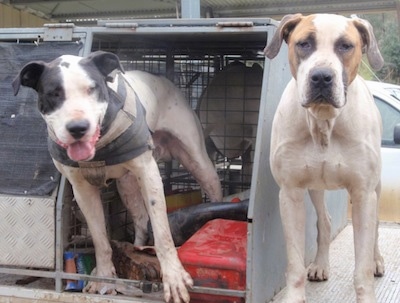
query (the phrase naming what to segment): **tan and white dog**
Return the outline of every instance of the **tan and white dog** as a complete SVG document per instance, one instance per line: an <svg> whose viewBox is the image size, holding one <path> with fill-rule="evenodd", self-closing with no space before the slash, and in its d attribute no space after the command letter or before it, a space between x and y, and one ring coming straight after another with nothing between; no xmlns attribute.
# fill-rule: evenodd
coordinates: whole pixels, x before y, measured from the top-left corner
<svg viewBox="0 0 400 303"><path fill-rule="evenodd" d="M118 190L122 200L133 217L135 228L135 245L143 245L146 237L148 217L152 224L155 245L163 277L164 297L167 302L189 302L189 294L187 290L193 283L191 278L181 265L172 239L168 222L162 180L155 160L177 158L196 179L212 201L221 201L222 193L218 176L206 152L201 127L196 115L177 88L167 79L139 71L133 71L117 75L112 84L108 82L110 73L117 69L123 71L118 57L111 53L98 51L85 58L73 56L62 56L49 63L38 61L31 62L24 66L12 84L16 95L21 85L35 89L38 93L38 107L47 124L49 135L49 150L57 168L71 183L76 200L87 222L93 238L96 256L96 274L100 277L111 277L115 276L111 247L108 240L99 189L109 179L117 179ZM115 286L99 282L90 282L84 290L91 293L115 293Z"/></svg>
<svg viewBox="0 0 400 303"><path fill-rule="evenodd" d="M308 190L318 216L318 250L315 260L308 269L308 279L319 281L329 279L330 218L326 210L324 199L324 190L347 189L352 203L352 219L354 231L355 263L354 284L358 303L377 302L374 290L374 275L381 276L384 272L384 264L378 248L377 219L377 211L380 189L381 160L380 155L381 131L381 118L372 96L363 80L357 73L364 52L366 53L370 64L374 69L380 69L383 63L371 25L366 21L359 18L347 18L339 15L321 14L306 16L296 14L284 16L271 41L264 51L267 57L271 59L276 56L284 39L288 45L290 69L293 77L284 91L273 120L270 156L270 164L273 176L280 187L280 209L287 249L287 285L286 302L291 303L305 302L305 282L307 275L304 262L305 240L305 216L304 193Z"/></svg>

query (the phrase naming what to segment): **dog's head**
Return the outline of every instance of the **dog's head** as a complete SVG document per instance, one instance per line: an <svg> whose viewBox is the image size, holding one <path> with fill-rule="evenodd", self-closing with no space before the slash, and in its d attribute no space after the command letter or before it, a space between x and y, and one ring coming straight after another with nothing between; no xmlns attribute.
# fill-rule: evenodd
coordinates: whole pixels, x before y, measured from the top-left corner
<svg viewBox="0 0 400 303"><path fill-rule="evenodd" d="M35 89L38 94L38 107L48 126L49 132L52 132L58 144L65 148L69 157L74 161L84 161L91 160L95 154L95 145L99 138L102 121L107 109L109 97L107 86L108 75L115 69L123 70L117 56L111 53L98 51L85 58L68 55L62 56L49 63L38 61L30 62L23 67L13 82L14 93L17 94L21 85Z"/></svg>
<svg viewBox="0 0 400 303"><path fill-rule="evenodd" d="M321 14L306 16L296 14L284 16L270 43L264 50L266 56L271 59L277 55L284 39L288 45L289 51L289 60L292 76L296 79L301 105L309 109L314 115L331 116L336 116L346 103L346 94L347 88L356 77L363 53L366 52L371 68L380 69L384 63L378 48L372 27L368 21L358 18L347 18L339 15Z"/></svg>

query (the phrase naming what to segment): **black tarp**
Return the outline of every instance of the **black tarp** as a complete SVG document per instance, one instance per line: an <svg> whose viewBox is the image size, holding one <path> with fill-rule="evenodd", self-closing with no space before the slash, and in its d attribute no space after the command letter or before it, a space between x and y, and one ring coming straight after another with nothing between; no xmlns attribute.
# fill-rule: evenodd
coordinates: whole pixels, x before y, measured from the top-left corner
<svg viewBox="0 0 400 303"><path fill-rule="evenodd" d="M24 195L45 196L51 194L58 184L60 177L53 164L47 148L47 133L46 126L37 108L37 95L35 91L22 86L17 96L13 95L12 82L22 67L30 61L39 60L48 62L63 54L78 55L82 45L75 42L49 42L40 44L28 43L0 43L0 146L0 194Z"/></svg>

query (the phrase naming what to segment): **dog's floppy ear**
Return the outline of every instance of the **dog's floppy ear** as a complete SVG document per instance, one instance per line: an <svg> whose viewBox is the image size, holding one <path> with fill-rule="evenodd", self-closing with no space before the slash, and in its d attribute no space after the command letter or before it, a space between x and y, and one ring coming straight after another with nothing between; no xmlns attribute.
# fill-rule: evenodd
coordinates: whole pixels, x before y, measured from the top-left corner
<svg viewBox="0 0 400 303"><path fill-rule="evenodd" d="M378 47L376 39L374 34L372 25L366 20L359 18L355 16L352 16L353 22L360 34L364 45L363 52L367 54L368 60L371 66L375 70L379 70L383 67L384 61Z"/></svg>
<svg viewBox="0 0 400 303"><path fill-rule="evenodd" d="M303 17L302 14L291 14L283 17L270 43L264 48L264 52L265 56L271 59L275 57L278 53L280 49L283 39L286 43L290 34Z"/></svg>
<svg viewBox="0 0 400 303"><path fill-rule="evenodd" d="M92 53L88 56L86 58L82 59L82 63L87 62L93 62L93 63L101 73L104 77L107 77L110 73L116 69L118 69L122 72L124 72L124 70L121 64L120 63L118 56L112 53L108 52L101 51L97 51Z"/></svg>
<svg viewBox="0 0 400 303"><path fill-rule="evenodd" d="M41 61L32 61L24 66L21 70L17 76L13 81L12 84L14 92L14 95L17 95L21 85L24 86L30 87L36 90L37 90L37 85L40 78L46 66L46 63Z"/></svg>

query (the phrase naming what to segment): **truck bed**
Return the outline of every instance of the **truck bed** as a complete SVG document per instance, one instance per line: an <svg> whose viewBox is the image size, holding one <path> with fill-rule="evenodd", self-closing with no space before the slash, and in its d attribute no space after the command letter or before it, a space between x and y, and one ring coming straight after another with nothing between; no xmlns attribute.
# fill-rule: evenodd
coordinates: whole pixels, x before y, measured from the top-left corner
<svg viewBox="0 0 400 303"><path fill-rule="evenodd" d="M353 287L354 253L352 224L348 224L332 243L330 259L331 269L330 280L323 282L307 282L306 289L308 303L355 303L355 295ZM53 285L51 279L40 279L30 284L29 287L20 287L15 285L16 280L21 278L21 276L6 275L0 275L0 303L30 303L34 302L47 303L66 302L81 303L95 303L99 302L116 303L139 303L162 302L162 294L158 293L154 294L150 297L136 298L121 296L114 296L87 295L80 293L58 293L52 290ZM400 240L400 224L392 223L381 223L379 231L381 252L385 260L386 272L384 276L380 278L376 278L376 287L377 301L380 303L395 303L400 302L400 250L398 244ZM285 288L274 297L269 303L282 303L285 292Z"/></svg>

